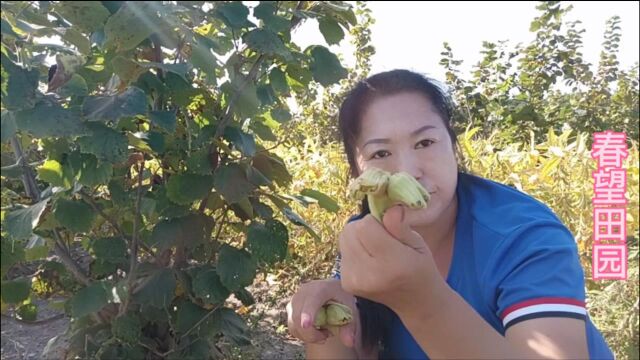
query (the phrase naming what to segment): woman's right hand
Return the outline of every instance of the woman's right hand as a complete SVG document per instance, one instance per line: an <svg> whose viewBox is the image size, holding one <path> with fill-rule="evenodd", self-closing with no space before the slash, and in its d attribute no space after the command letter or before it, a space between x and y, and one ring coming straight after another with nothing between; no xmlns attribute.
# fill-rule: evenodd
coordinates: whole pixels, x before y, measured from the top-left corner
<svg viewBox="0 0 640 360"><path fill-rule="evenodd" d="M332 334L327 330L319 330L315 328L314 323L315 315L318 311L327 301L332 300L348 306L351 310L353 315L353 319L350 323L339 328L339 336L341 343L350 348L355 348L357 336L359 333L359 315L355 297L343 290L339 279L327 279L323 280L315 280L302 284L287 305L288 323L290 334L306 343L322 344Z"/></svg>

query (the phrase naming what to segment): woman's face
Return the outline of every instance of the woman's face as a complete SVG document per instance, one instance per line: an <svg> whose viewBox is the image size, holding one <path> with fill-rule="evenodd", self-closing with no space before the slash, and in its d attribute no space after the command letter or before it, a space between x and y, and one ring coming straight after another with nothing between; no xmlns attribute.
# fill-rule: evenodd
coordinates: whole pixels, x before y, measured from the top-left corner
<svg viewBox="0 0 640 360"><path fill-rule="evenodd" d="M416 178L432 196L427 209L409 210L405 215L411 227L427 226L435 222L451 203L454 197L457 181L457 164L451 140L441 116L436 112L431 103L424 95L409 92L377 98L367 107L362 115L361 131L356 141L355 153L359 174L369 167L376 167L392 173L404 171Z"/></svg>

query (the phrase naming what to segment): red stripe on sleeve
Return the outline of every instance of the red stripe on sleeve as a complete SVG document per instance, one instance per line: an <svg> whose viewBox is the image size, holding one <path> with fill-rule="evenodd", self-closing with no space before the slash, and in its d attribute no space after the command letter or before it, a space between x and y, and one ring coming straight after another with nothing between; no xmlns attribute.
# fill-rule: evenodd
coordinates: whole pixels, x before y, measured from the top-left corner
<svg viewBox="0 0 640 360"><path fill-rule="evenodd" d="M547 304L564 304L585 307L585 303L586 302L570 298L552 297L545 297L541 298L532 299L520 302L510 306L504 311L500 317L503 319L510 313L516 310L526 307L534 305Z"/></svg>

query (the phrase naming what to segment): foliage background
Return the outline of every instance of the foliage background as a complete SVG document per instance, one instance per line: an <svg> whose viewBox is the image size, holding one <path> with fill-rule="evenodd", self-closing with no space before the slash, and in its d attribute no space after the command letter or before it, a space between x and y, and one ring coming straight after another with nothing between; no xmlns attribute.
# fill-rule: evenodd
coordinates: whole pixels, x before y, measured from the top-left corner
<svg viewBox="0 0 640 360"><path fill-rule="evenodd" d="M223 2L203 12L199 1L157 10L173 22L155 18L160 30L151 32L133 21L139 14L110 7L3 1L2 32L2 297L3 311L25 321L36 319L35 298L61 293L71 300L57 305L74 319L68 334L72 354L198 357L205 352L221 355L223 340L239 346L248 344L245 321L260 306L251 300L252 282L257 271L276 282L269 297L287 299L301 281L329 276L336 252L336 234L357 208L344 197L349 172L336 129L337 108L351 85L368 75L373 52L369 28L374 20L364 3L260 2L263 11ZM441 65L447 70L445 81L457 104L455 123L466 170L515 187L550 205L575 235L584 269L589 312L619 359L638 358L638 123L638 65L620 70L616 59L621 35L618 17L608 20L599 64L588 64L581 58L581 24L562 20L571 9L557 2L541 2L529 29L537 35L532 43L512 48L506 43L483 42L483 58L469 75L457 70L462 62L447 43L443 44ZM589 156L593 131L623 131L628 135L629 155L624 165L627 170L629 276L627 281L591 281L592 208L594 160ZM287 36L297 16L301 22L317 18L328 45L339 42L347 32L356 49L356 67L344 70L338 59L318 48L298 49ZM145 299L162 297L168 301L147 308L128 295L136 277L142 281L139 289L155 288ZM130 38L98 29L111 17L128 20ZM50 34L61 36L64 46L42 45L32 39ZM50 75L43 54L60 55L57 69ZM132 85L145 93L144 109L116 95L142 99ZM102 346L88 346L72 340L88 333ZM105 125L86 135L81 125L93 120ZM257 182L239 194L224 184L242 184ZM179 26L188 37L173 40L170 26ZM176 234L172 241L159 236L155 228ZM195 235L200 241L195 248L174 240L191 241ZM249 12L259 18L258 24L247 24ZM220 181L220 167L234 170ZM251 275L228 264L243 263ZM39 209L37 196L50 199ZM96 147L105 137L116 142ZM84 8L94 17L77 17ZM42 18L50 12L56 20ZM131 278L132 265L139 274ZM158 57L158 43L165 49Z"/></svg>

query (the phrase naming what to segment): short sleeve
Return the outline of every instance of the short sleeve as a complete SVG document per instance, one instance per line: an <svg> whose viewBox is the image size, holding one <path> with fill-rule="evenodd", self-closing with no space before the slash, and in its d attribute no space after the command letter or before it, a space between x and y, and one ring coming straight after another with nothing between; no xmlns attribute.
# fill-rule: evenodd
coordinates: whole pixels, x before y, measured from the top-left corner
<svg viewBox="0 0 640 360"><path fill-rule="evenodd" d="M509 327L526 320L545 317L562 317L586 319L584 283L584 273L573 236L562 224L549 221L541 221L536 224L523 226L503 240L492 256L485 275L491 287L496 314L500 318L505 332Z"/></svg>
<svg viewBox="0 0 640 360"><path fill-rule="evenodd" d="M331 278L335 278L339 279L341 278L340 273L341 255L338 251L331 274ZM353 221L360 219L366 215L365 213L361 214L352 216L348 219L347 224Z"/></svg>

